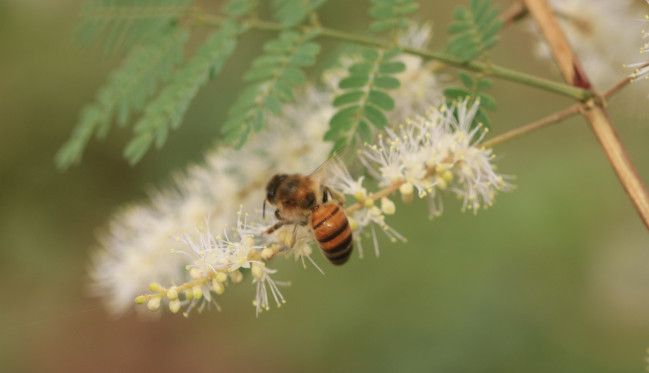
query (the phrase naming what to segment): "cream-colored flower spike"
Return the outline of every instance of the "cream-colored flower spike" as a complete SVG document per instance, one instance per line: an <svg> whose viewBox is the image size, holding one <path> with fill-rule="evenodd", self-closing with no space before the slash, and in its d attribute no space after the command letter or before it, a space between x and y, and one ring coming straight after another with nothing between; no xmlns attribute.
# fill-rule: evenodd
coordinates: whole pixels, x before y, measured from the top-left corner
<svg viewBox="0 0 649 373"><path fill-rule="evenodd" d="M348 202L346 211L353 234L355 246L362 257L363 240L370 239L377 257L379 253L377 231L383 231L391 241L407 242L404 237L386 223L386 219L398 211L389 194L399 191L406 200L411 200L414 193L421 198L428 198L432 217L441 214L441 197L444 193L453 194L463 201L463 208L474 212L493 203L497 192L509 190L510 186L496 171L491 150L479 145L486 131L474 121L479 104L462 101L431 109L427 115L417 116L379 137L376 144L367 144L359 154L369 173L376 178L383 189L371 192L364 184L365 176L353 177L341 160L336 159L327 164L325 184L343 195ZM257 314L270 309L271 305L281 306L286 301L279 287L287 284L274 280L277 270L268 266L277 256L286 256L310 260L316 268L320 269L311 255L319 249L308 226L286 226L270 234L266 233L268 225L239 210L236 221L230 226L215 234L206 223L204 229L182 239L186 249L179 251L191 260L186 268L192 280L166 287L155 283L150 286L150 293L138 296L136 302L156 311L164 305L174 314L183 309L185 316L193 309L201 310L215 303L214 298L223 294L227 286L240 282L248 273L256 290L253 302Z"/></svg>

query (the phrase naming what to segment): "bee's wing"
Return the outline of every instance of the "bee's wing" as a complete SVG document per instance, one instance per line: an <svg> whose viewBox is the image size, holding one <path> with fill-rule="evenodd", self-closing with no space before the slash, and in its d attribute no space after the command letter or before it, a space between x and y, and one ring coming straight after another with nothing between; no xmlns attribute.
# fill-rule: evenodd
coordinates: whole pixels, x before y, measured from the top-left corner
<svg viewBox="0 0 649 373"><path fill-rule="evenodd" d="M340 147L342 148L335 149L330 156L313 171L309 175L309 177L319 180L323 180L330 179L336 168L345 168L345 161L350 155L350 147Z"/></svg>

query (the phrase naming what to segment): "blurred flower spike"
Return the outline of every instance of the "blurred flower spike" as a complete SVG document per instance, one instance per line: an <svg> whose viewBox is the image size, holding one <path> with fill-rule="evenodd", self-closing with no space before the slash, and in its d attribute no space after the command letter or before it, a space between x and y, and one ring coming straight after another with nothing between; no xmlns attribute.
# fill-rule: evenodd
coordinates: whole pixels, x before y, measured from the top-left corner
<svg viewBox="0 0 649 373"><path fill-rule="evenodd" d="M640 62L626 65L624 65L628 68L635 69L631 75L634 80L642 79L642 78L646 79L649 72L649 61ZM649 32L644 28L641 32L643 42L640 48L640 54L645 55L649 53ZM644 23L649 23L649 14L644 16ZM646 2L649 4L649 1Z"/></svg>
<svg viewBox="0 0 649 373"><path fill-rule="evenodd" d="M406 241L404 237L386 223L386 216L395 214L397 208L390 196L398 192L406 203L416 197L428 200L431 218L442 214L442 193L453 194L462 201L462 209L474 212L492 205L497 192L510 190L510 185L506 178L497 173L491 149L479 145L487 131L474 119L480 103L463 100L430 109L426 114L408 119L402 124L381 134L375 144L365 144L359 152L359 157L368 174L378 182L379 191L370 192L364 184L365 176L354 178L341 160L336 159L327 166L325 183L345 196L347 203L346 211L355 236L355 245L362 257L362 241L369 236L377 256L379 252L376 226L392 241ZM289 284L274 279L277 270L270 267L271 260L278 256L291 256L301 259L305 266L306 259L319 269L311 255L319 250L308 227L284 226L272 234L266 234L267 224L239 210L235 223L218 234L211 233L209 220L197 234L183 236L184 249L177 254L189 256L190 260L186 267L191 279L187 282L166 287L156 283L150 285L148 294L138 295L136 303L146 305L149 310L158 311L164 304L173 314L182 311L185 316L195 309L201 311L211 306L220 309L214 298L223 294L228 286L241 283L248 273L255 288L254 306L257 313L270 309L271 303L280 306L286 301L279 287Z"/></svg>

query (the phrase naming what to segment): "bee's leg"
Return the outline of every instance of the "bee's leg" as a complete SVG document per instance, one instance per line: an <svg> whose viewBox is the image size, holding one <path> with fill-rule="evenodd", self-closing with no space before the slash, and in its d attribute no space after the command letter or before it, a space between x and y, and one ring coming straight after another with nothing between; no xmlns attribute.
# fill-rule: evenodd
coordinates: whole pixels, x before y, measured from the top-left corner
<svg viewBox="0 0 649 373"><path fill-rule="evenodd" d="M266 234L271 234L277 230L278 229L287 224L289 224L280 214L279 209L277 209L274 214L278 221L272 226L266 230Z"/></svg>
<svg viewBox="0 0 649 373"><path fill-rule="evenodd" d="M291 241L289 247L291 249L293 248L296 242L297 238L297 229L298 225L296 224L294 224L294 229L293 229Z"/></svg>
<svg viewBox="0 0 649 373"><path fill-rule="evenodd" d="M265 233L267 234L271 234L275 232L276 230L289 223L285 221L279 221L276 223L267 229L266 229Z"/></svg>

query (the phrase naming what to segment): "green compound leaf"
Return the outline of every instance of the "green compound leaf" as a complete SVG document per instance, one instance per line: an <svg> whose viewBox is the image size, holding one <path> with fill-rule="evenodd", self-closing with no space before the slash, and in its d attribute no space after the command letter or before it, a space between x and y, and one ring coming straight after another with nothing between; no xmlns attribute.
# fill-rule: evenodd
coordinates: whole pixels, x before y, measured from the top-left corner
<svg viewBox="0 0 649 373"><path fill-rule="evenodd" d="M257 4L257 0L229 0L225 5L223 9L226 15L231 19L241 17L246 15L256 8Z"/></svg>
<svg viewBox="0 0 649 373"><path fill-rule="evenodd" d="M444 90L444 94L447 100L452 101L460 101L468 99L470 103L474 102L477 100L481 103L472 125L475 126L481 124L486 128L491 128L491 122L487 114L487 111L494 111L497 107L495 99L483 91L490 88L492 84L491 81L485 78L476 79L465 73L459 73L459 79L463 85L463 87L452 87Z"/></svg>
<svg viewBox="0 0 649 373"><path fill-rule="evenodd" d="M263 128L267 113L279 114L283 104L294 100L293 92L296 87L304 83L306 79L303 68L313 65L320 50L320 46L311 40L317 35L313 32L300 33L293 31L284 31L276 38L264 44L264 54L253 61L251 68L244 76L244 80L249 83L230 110L228 119L221 129L225 135L225 141L240 146L245 142L249 134Z"/></svg>
<svg viewBox="0 0 649 373"><path fill-rule="evenodd" d="M393 109L395 105L394 101L386 91L400 87L399 80L394 76L405 69L404 64L394 59L398 54L398 50L371 50L363 51L361 61L353 64L348 68L348 76L339 82L340 93L334 99L333 104L338 110L330 120L330 128L325 135L325 139L332 141L338 146L345 146L358 138L368 141L372 138L372 128L384 128L389 123L385 113Z"/></svg>
<svg viewBox="0 0 649 373"><path fill-rule="evenodd" d="M188 34L186 30L175 27L170 27L147 44L134 47L128 54L120 66L112 72L107 81L99 91L95 101L84 108L77 125L70 138L59 151L56 156L56 164L62 170L80 161L82 154L90 139L94 136L101 138L105 136L115 119L121 126L125 125L133 114L141 111L156 91L161 83L166 82L173 71L183 58L183 48L188 38Z"/></svg>
<svg viewBox="0 0 649 373"><path fill-rule="evenodd" d="M457 7L453 15L454 22L448 28L450 39L447 46L448 52L463 61L468 61L473 60L482 56L498 42L498 33L502 27L502 23L499 18L499 13L493 6L491 0L470 0L469 7Z"/></svg>
<svg viewBox="0 0 649 373"><path fill-rule="evenodd" d="M273 0L274 18L285 27L288 28L298 25L310 14L322 5L327 0Z"/></svg>
<svg viewBox="0 0 649 373"><path fill-rule="evenodd" d="M199 90L208 80L212 76L218 73L235 49L240 27L235 21L224 21L220 28L209 36L190 60L173 74L170 81L153 101L146 108L143 115L134 126L135 136L127 145L124 151L124 155L132 165L137 163L154 143L158 148L163 145L168 135L169 130L178 128L191 102Z"/></svg>
<svg viewBox="0 0 649 373"><path fill-rule="evenodd" d="M191 0L151 0L147 1L137 0L88 0L81 12L81 21L77 31L80 38L86 45L100 38L103 39L104 48L109 52L113 52L123 48L128 48L139 43L146 43L155 38L171 25L177 23L180 17L186 14L192 2Z"/></svg>
<svg viewBox="0 0 649 373"><path fill-rule="evenodd" d="M372 0L369 13L373 21L370 26L370 30L374 32L397 31L406 29L410 22L408 16L415 12L419 6L418 2L415 0Z"/></svg>

